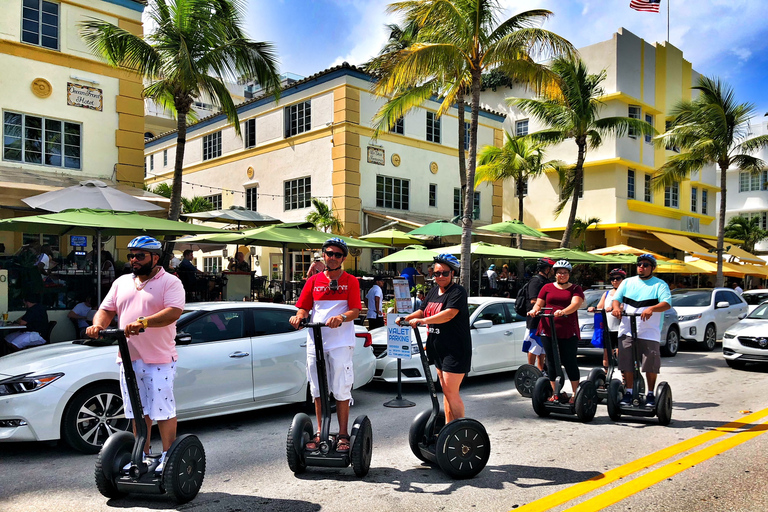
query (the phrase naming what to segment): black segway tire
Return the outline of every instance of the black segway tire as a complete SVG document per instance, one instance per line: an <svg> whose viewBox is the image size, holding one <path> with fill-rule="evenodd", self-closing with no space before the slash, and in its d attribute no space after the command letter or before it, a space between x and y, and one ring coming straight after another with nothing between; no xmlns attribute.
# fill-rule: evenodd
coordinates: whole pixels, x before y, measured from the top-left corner
<svg viewBox="0 0 768 512"><path fill-rule="evenodd" d="M591 380L587 380L580 383L575 399L575 408L578 419L584 423L591 422L595 415L598 403L598 399L596 389L594 384Z"/></svg>
<svg viewBox="0 0 768 512"><path fill-rule="evenodd" d="M108 438L99 452L95 465L95 480L97 488L102 495L110 499L124 497L127 493L118 490L115 484L115 479L119 476L122 469L126 464L130 462L134 441L134 436L128 432L117 432Z"/></svg>
<svg viewBox="0 0 768 512"><path fill-rule="evenodd" d="M542 372L536 366L528 364L524 364L517 369L515 375L515 386L520 395L526 398L530 398L533 393L533 389L537 380L542 376Z"/></svg>
<svg viewBox="0 0 768 512"><path fill-rule="evenodd" d="M435 454L439 466L445 474L455 479L465 479L475 477L486 465L490 455L490 439L484 427L479 421L468 418L461 418L453 421L443 427L438 437Z"/></svg>
<svg viewBox="0 0 768 512"><path fill-rule="evenodd" d="M666 382L662 382L657 387L657 415L660 425L667 426L671 422L672 414L672 394L671 387Z"/></svg>
<svg viewBox="0 0 768 512"><path fill-rule="evenodd" d="M359 477L364 477L369 472L372 456L372 427L369 418L364 415L356 417L351 434L351 463L355 474Z"/></svg>
<svg viewBox="0 0 768 512"><path fill-rule="evenodd" d="M608 387L607 404L607 408L609 416L613 421L618 421L621 417L620 403L624 394L624 387L621 381L617 379L613 379L610 383Z"/></svg>
<svg viewBox="0 0 768 512"><path fill-rule="evenodd" d="M298 413L294 417L290 428L287 435L286 446L286 456L289 467L294 474L298 474L303 473L306 469L305 444L311 440L314 433L312 421L308 415L303 413Z"/></svg>
<svg viewBox="0 0 768 512"><path fill-rule="evenodd" d="M535 384L532 399L532 403L534 411L539 417L548 417L550 413L546 406L547 399L552 395L552 387L548 378L544 377L540 377Z"/></svg>
<svg viewBox="0 0 768 512"><path fill-rule="evenodd" d="M187 434L178 438L168 451L162 476L164 489L170 498L179 504L187 503L196 497L202 485L205 476L206 462L204 447L196 435Z"/></svg>
<svg viewBox="0 0 768 512"><path fill-rule="evenodd" d="M593 368L590 372L587 380L592 382L597 390L604 389L607 391L607 378L605 370L599 367L597 368ZM599 404L602 402L602 398L598 395L596 398L596 403Z"/></svg>
<svg viewBox="0 0 768 512"><path fill-rule="evenodd" d="M420 460L424 462L431 462L423 456L419 444L425 442L425 433L427 422L433 410L430 408L418 414L413 420L409 430L409 445L413 454ZM435 432L439 432L445 424L445 416L443 411L440 411L435 422Z"/></svg>

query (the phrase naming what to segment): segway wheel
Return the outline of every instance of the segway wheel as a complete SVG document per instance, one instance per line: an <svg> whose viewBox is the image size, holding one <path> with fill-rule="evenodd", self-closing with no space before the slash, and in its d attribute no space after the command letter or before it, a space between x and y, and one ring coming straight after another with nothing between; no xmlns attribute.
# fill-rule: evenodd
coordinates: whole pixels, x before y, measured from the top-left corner
<svg viewBox="0 0 768 512"><path fill-rule="evenodd" d="M538 367L528 364L524 364L518 368L515 374L515 382L516 388L520 395L526 398L530 398L532 396L534 387L537 380L542 374Z"/></svg>
<svg viewBox="0 0 768 512"><path fill-rule="evenodd" d="M428 420L431 414L432 408L419 413L414 419L409 430L409 445L413 454L420 460L424 462L431 462L424 457L419 446L428 441L425 437L425 432ZM435 422L435 432L439 432L445 425L445 419L444 412L440 410Z"/></svg>
<svg viewBox="0 0 768 512"><path fill-rule="evenodd" d="M289 467L294 474L298 474L303 473L306 469L305 445L313 436L313 426L312 421L308 415L303 413L299 413L294 416L291 426L288 432L286 443L286 454Z"/></svg>
<svg viewBox="0 0 768 512"><path fill-rule="evenodd" d="M604 390L607 391L607 378L605 370L602 368L593 368L590 372L587 380L591 381L594 384L596 391ZM596 399L596 403L599 404L602 402L602 398L598 395Z"/></svg>
<svg viewBox="0 0 768 512"><path fill-rule="evenodd" d="M532 399L533 408L536 414L541 417L548 417L550 413L546 406L547 399L552 395L552 387L548 378L544 377L540 377L535 384Z"/></svg>
<svg viewBox="0 0 768 512"><path fill-rule="evenodd" d="M355 474L359 477L364 477L369 472L372 456L372 428L370 420L367 416L363 415L356 418L354 424L351 435L351 463Z"/></svg>
<svg viewBox="0 0 768 512"><path fill-rule="evenodd" d="M436 456L438 464L444 473L455 479L465 479L475 477L486 465L490 455L490 439L483 425L477 420L466 418L462 418L453 421L443 427L439 434L436 446Z"/></svg>
<svg viewBox="0 0 768 512"><path fill-rule="evenodd" d="M613 379L610 383L608 387L607 404L607 408L609 416L613 421L618 421L621 417L620 401L622 400L624 393L624 388L621 381L617 379Z"/></svg>
<svg viewBox="0 0 768 512"><path fill-rule="evenodd" d="M134 436L128 432L117 432L108 438L99 452L95 465L95 480L97 488L102 495L110 499L123 497L127 494L118 490L115 484L116 479L125 465L130 462L132 450L134 442Z"/></svg>
<svg viewBox="0 0 768 512"><path fill-rule="evenodd" d="M587 380L580 383L575 399L575 408L578 419L584 423L591 422L595 415L598 401L597 392L594 384L591 380Z"/></svg>
<svg viewBox="0 0 768 512"><path fill-rule="evenodd" d="M204 480L206 465L205 451L201 442L196 436L190 434L181 437L176 440L168 452L163 473L163 485L170 498L179 504L187 503L196 497Z"/></svg>
<svg viewBox="0 0 768 512"><path fill-rule="evenodd" d="M672 416L672 394L671 387L665 382L661 382L657 388L657 415L660 425L666 426L670 423Z"/></svg>

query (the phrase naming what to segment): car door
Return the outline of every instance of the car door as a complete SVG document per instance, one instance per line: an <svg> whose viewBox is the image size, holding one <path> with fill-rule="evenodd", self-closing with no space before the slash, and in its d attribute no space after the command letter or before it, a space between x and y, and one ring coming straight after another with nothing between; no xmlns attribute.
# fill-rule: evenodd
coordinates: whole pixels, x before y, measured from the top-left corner
<svg viewBox="0 0 768 512"><path fill-rule="evenodd" d="M259 307L251 309L254 321L255 335L252 339L253 365L252 373L253 377L254 400L263 405L274 403L290 403L303 400L306 387L306 330L297 331L290 325L289 320L296 312L291 308Z"/></svg>
<svg viewBox="0 0 768 512"><path fill-rule="evenodd" d="M513 363L512 345L511 341L514 339L506 309L502 303L483 304L472 323L482 320L490 320L493 324L490 328L478 329L473 327L471 331L473 351L472 358L472 370L475 374L511 367Z"/></svg>
<svg viewBox="0 0 768 512"><path fill-rule="evenodd" d="M519 316L516 312L512 303L504 303L505 307L511 321L509 328L512 334L508 336L511 345L512 365L516 368L523 364L527 364L528 360L527 353L522 351L523 342L526 330L526 317Z"/></svg>
<svg viewBox="0 0 768 512"><path fill-rule="evenodd" d="M721 327L723 334L727 328L741 320L745 316L748 311L748 306L744 300L735 292L727 291L725 293L730 304L728 317L729 325Z"/></svg>
<svg viewBox="0 0 768 512"><path fill-rule="evenodd" d="M177 346L178 360L174 391L180 412L197 412L218 409L236 408L253 401L253 391L251 371L251 342L249 337L244 336L243 328L244 312L242 309L212 311L194 319L178 329L189 334L192 339L189 345Z"/></svg>

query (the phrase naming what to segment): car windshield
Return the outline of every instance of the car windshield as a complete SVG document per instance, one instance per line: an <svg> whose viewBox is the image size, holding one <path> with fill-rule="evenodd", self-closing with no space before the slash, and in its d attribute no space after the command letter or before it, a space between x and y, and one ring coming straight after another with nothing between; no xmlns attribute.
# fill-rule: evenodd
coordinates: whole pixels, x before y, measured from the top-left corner
<svg viewBox="0 0 768 512"><path fill-rule="evenodd" d="M672 290L672 307L706 307L710 305L712 291L710 290L705 291L699 290Z"/></svg>
<svg viewBox="0 0 768 512"><path fill-rule="evenodd" d="M746 293L742 294L742 298L745 300L748 305L758 305L762 302L768 299L768 292L760 293Z"/></svg>
<svg viewBox="0 0 768 512"><path fill-rule="evenodd" d="M755 319L768 320L768 303L760 305L751 312L748 316L748 318Z"/></svg>
<svg viewBox="0 0 768 512"><path fill-rule="evenodd" d="M585 310L590 307L596 307L600 300L603 295L607 290L590 289L584 291L585 300L584 301L579 309Z"/></svg>
<svg viewBox="0 0 768 512"><path fill-rule="evenodd" d="M471 303L472 302L468 303L469 316L471 316L474 312L479 306L479 304Z"/></svg>

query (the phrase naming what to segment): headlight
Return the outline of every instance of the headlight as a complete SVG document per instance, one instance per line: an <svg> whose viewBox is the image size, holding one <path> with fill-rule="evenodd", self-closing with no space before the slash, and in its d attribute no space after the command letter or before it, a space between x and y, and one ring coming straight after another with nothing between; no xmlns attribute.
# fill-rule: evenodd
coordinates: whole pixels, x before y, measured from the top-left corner
<svg viewBox="0 0 768 512"><path fill-rule="evenodd" d="M736 335L732 333L728 332L725 332L723 336L724 339L732 339L736 337Z"/></svg>
<svg viewBox="0 0 768 512"><path fill-rule="evenodd" d="M700 319L702 316L702 314L698 314L694 315L691 315L681 316L677 319L681 322L689 321L694 320Z"/></svg>
<svg viewBox="0 0 768 512"><path fill-rule="evenodd" d="M0 396L5 395L9 395L32 392L41 389L46 386L62 377L64 373L55 373L53 374L39 375L25 374L12 377L0 381Z"/></svg>
<svg viewBox="0 0 768 512"><path fill-rule="evenodd" d="M592 324L584 324L581 328L582 331L589 331L594 330L594 325Z"/></svg>

